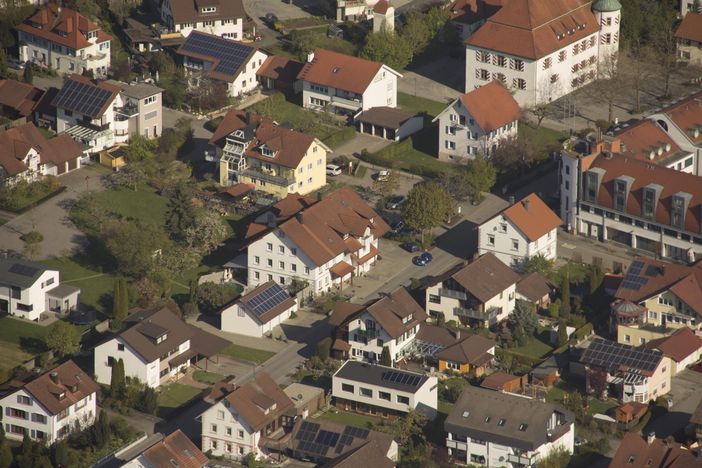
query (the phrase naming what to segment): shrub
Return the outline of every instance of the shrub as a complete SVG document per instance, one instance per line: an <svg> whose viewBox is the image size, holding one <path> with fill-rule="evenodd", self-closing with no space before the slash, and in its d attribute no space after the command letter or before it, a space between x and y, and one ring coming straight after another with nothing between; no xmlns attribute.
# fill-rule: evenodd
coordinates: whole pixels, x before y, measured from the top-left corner
<svg viewBox="0 0 702 468"><path fill-rule="evenodd" d="M332 342L331 337L327 337L318 342L316 351L318 356L321 361L325 361L329 358Z"/></svg>
<svg viewBox="0 0 702 468"><path fill-rule="evenodd" d="M336 147L345 142L351 139L355 136L355 128L351 126L347 126L323 139L323 142L328 146L332 148Z"/></svg>

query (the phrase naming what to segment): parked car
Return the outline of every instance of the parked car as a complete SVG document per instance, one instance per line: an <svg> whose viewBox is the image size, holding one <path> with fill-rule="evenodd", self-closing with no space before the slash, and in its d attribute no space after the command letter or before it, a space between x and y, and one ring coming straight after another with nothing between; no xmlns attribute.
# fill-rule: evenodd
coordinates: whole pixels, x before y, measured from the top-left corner
<svg viewBox="0 0 702 468"><path fill-rule="evenodd" d="M264 18L266 22L272 25L277 22L278 22L278 17L274 14L269 12L269 13L266 14Z"/></svg>
<svg viewBox="0 0 702 468"><path fill-rule="evenodd" d="M334 164L328 164L326 167L326 174L329 176L337 176L341 174L342 173L342 169L338 166Z"/></svg>
<svg viewBox="0 0 702 468"><path fill-rule="evenodd" d="M431 254L427 252L425 252L420 255L413 257L412 261L415 265L420 266L425 266L432 261L433 258Z"/></svg>
<svg viewBox="0 0 702 468"><path fill-rule="evenodd" d="M576 436L574 439L574 445L577 447L588 443L588 440L584 438L578 437Z"/></svg>
<svg viewBox="0 0 702 468"><path fill-rule="evenodd" d="M388 170L382 170L375 174L375 179L378 181L384 181L388 180L390 173Z"/></svg>
<svg viewBox="0 0 702 468"><path fill-rule="evenodd" d="M403 221L399 220L390 224L391 231L394 233L397 233L401 231L405 226Z"/></svg>
<svg viewBox="0 0 702 468"><path fill-rule="evenodd" d="M418 252L420 249L419 245L413 242L404 242L399 245L401 248L411 253Z"/></svg>
<svg viewBox="0 0 702 468"><path fill-rule="evenodd" d="M406 200L406 196L393 196L387 201L386 205L386 209L394 210L399 208L404 204Z"/></svg>

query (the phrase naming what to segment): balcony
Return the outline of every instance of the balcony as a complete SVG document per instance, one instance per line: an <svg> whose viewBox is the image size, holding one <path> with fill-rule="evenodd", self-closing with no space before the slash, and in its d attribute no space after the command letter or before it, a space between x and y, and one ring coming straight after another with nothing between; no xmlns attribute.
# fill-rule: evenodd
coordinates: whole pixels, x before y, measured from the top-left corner
<svg viewBox="0 0 702 468"><path fill-rule="evenodd" d="M440 288L439 291L439 295L442 297L450 298L460 300L467 300L467 295L463 292L445 288Z"/></svg>
<svg viewBox="0 0 702 468"><path fill-rule="evenodd" d="M518 464L526 466L532 466L533 464L533 457L524 456L513 454L508 454L507 459L508 462L511 463Z"/></svg>
<svg viewBox="0 0 702 468"><path fill-rule="evenodd" d="M454 314L460 317L464 317L484 321L488 321L495 320L499 314L499 309L494 308L487 311L482 311L474 309L469 309L460 307L456 307L452 310Z"/></svg>
<svg viewBox="0 0 702 468"><path fill-rule="evenodd" d="M331 104L340 107L348 108L354 110L361 108L362 104L361 99L349 99L338 96L331 96Z"/></svg>
<svg viewBox="0 0 702 468"><path fill-rule="evenodd" d="M379 335L379 331L374 329L358 329L354 331L358 336L369 340L377 338Z"/></svg>
<svg viewBox="0 0 702 468"><path fill-rule="evenodd" d="M295 179L292 174L288 175L274 175L266 173L258 169L252 168L244 170L241 174L248 177L253 178L274 184L280 186L286 186L291 185L295 183Z"/></svg>
<svg viewBox="0 0 702 468"><path fill-rule="evenodd" d="M138 109L137 105L133 104L129 104L122 107L114 109L115 113L115 120L119 121L123 121L135 116L138 115Z"/></svg>

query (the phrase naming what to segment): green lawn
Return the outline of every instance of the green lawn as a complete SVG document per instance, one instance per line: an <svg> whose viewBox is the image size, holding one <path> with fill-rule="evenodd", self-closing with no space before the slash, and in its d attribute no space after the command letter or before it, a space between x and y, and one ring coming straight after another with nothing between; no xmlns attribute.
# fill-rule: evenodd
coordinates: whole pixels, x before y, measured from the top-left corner
<svg viewBox="0 0 702 468"><path fill-rule="evenodd" d="M548 344L538 339L534 338L531 342L524 346L512 348L509 349L509 351L516 354L520 354L535 358L540 358L544 356L554 349Z"/></svg>
<svg viewBox="0 0 702 468"><path fill-rule="evenodd" d="M9 221L9 220L0 217L0 226L1 226Z"/></svg>
<svg viewBox="0 0 702 468"><path fill-rule="evenodd" d="M234 344L231 344L221 352L224 354L235 359L252 362L260 364L266 361L276 354L269 351L246 347Z"/></svg>
<svg viewBox="0 0 702 468"><path fill-rule="evenodd" d="M546 401L551 402L558 403L562 403L564 398L565 394L578 390L577 386L566 380L558 380L551 389L546 395Z"/></svg>
<svg viewBox="0 0 702 468"><path fill-rule="evenodd" d="M448 106L448 102L444 103L404 93L397 92L398 107L406 111L414 113L426 113L433 118L443 111Z"/></svg>
<svg viewBox="0 0 702 468"><path fill-rule="evenodd" d="M0 370L7 371L28 360L45 349L43 342L45 337L48 332L48 327L44 327L33 323L20 320L9 317L0 318Z"/></svg>
<svg viewBox="0 0 702 468"><path fill-rule="evenodd" d="M193 373L193 379L199 382L207 384L212 385L222 380L224 377L223 375L206 371L198 370Z"/></svg>
<svg viewBox="0 0 702 468"><path fill-rule="evenodd" d="M127 188L106 190L98 193L95 196L98 201L105 211L131 218L137 219L144 222L163 226L165 220L165 216L167 200L149 187L143 186L139 186L136 191Z"/></svg>
<svg viewBox="0 0 702 468"><path fill-rule="evenodd" d="M158 417L166 417L172 412L198 395L201 391L200 389L186 385L175 383L171 384L160 388L157 396L158 406Z"/></svg>
<svg viewBox="0 0 702 468"><path fill-rule="evenodd" d="M603 400L592 398L589 402L588 414L594 415L599 413L606 414L608 410L617 406L617 404L610 400L603 401Z"/></svg>
<svg viewBox="0 0 702 468"><path fill-rule="evenodd" d="M364 428L371 428L376 424L380 422L380 418L342 411L336 410L330 410L319 415L317 419L327 420L347 425Z"/></svg>
<svg viewBox="0 0 702 468"><path fill-rule="evenodd" d="M523 121L519 123L519 135L533 140L536 148L542 149L551 148L560 148L561 142L568 138L568 134L567 133L554 130L541 126L537 128Z"/></svg>
<svg viewBox="0 0 702 468"><path fill-rule="evenodd" d="M81 288L80 302L95 309L100 316L105 317L110 313L110 308L112 293L114 286L114 276L108 273L104 273L91 269L80 264L78 259L71 257L63 257L44 261L43 263L50 267L60 271L61 282L77 287Z"/></svg>

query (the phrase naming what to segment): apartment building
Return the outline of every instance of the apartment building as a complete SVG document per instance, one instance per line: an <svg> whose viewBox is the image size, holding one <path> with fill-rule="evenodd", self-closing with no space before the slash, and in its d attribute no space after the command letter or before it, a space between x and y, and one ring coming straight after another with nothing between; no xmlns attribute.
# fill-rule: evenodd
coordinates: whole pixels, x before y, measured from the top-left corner
<svg viewBox="0 0 702 468"><path fill-rule="evenodd" d="M161 4L161 21L171 32L178 33L187 38L192 31L197 31L229 39L239 40L243 39L243 25L247 18L242 0L164 0Z"/></svg>
<svg viewBox="0 0 702 468"><path fill-rule="evenodd" d="M397 106L397 79L403 77L400 73L381 63L318 48L308 55L307 61L296 79L302 81L303 99L303 107L318 110L328 110L335 113L353 115L371 108L384 106L393 108Z"/></svg>
<svg viewBox="0 0 702 468"><path fill-rule="evenodd" d="M666 394L670 391L671 378L673 369L669 358L665 356L662 352L644 347L635 347L599 338L594 338L580 356L580 361L585 367L587 391L592 391L591 378L594 373L604 373L606 377L607 387L604 392L616 398L622 403L633 402L646 403Z"/></svg>
<svg viewBox="0 0 702 468"><path fill-rule="evenodd" d="M136 311L129 315L126 322L127 328L118 334L95 347L94 352L94 365L96 380L103 384L109 384L111 380L112 368L120 358L124 363L125 375L139 380L148 386L154 388L179 377L182 370L199 361L213 357L230 344L230 342L183 321L165 306L164 308L148 311Z"/></svg>
<svg viewBox="0 0 702 468"><path fill-rule="evenodd" d="M437 415L437 381L436 377L378 365L373 365L356 361L346 361L332 377L332 396L336 407L341 410L369 414L389 418L402 417L411 410L421 411L432 421Z"/></svg>
<svg viewBox="0 0 702 468"><path fill-rule="evenodd" d="M619 44L619 29L621 6L617 0L519 0L506 2L475 31L466 39L466 76L465 91L469 92L494 80L498 80L514 93L514 97L521 107L525 108L555 100L586 84L590 83L616 66L616 55Z"/></svg>
<svg viewBox="0 0 702 468"><path fill-rule="evenodd" d="M527 196L480 225L478 231L478 254L492 253L504 263L514 268L520 268L528 259L538 256L542 256L549 260L555 260L557 256L557 229L562 223L561 219L534 192Z"/></svg>
<svg viewBox="0 0 702 468"><path fill-rule="evenodd" d="M76 431L85 429L94 423L97 415L97 394L99 387L92 379L71 360L70 360L25 382L14 380L10 382L10 390L0 400L0 405L3 409L0 417L6 438L19 442L27 435L33 440L50 445Z"/></svg>
<svg viewBox="0 0 702 468"><path fill-rule="evenodd" d="M505 141L517 137L518 129L518 121L521 115L519 106L508 90L498 81L494 81L471 91L452 102L444 111L434 118L432 122L439 122L439 133L438 154L440 160L459 162L479 156L486 157L491 154Z"/></svg>
<svg viewBox="0 0 702 468"><path fill-rule="evenodd" d="M207 409L199 418L202 425L201 448L215 456L243 460L251 453L256 459L266 455L263 446L267 437L283 427L292 427L294 416L294 404L273 379L266 372L255 374L252 380L228 393Z"/></svg>
<svg viewBox="0 0 702 468"><path fill-rule="evenodd" d="M241 334L249 336L261 337L272 332L295 313L298 309L297 300L277 283L273 281L269 281L241 296L235 303L221 311L220 329L227 332Z"/></svg>
<svg viewBox="0 0 702 468"><path fill-rule="evenodd" d="M561 449L569 453L574 453L574 414L556 405L525 397L481 388L468 385L451 409L444 423L444 430L447 435L446 444L449 454L457 463L493 467L511 466L528 467L537 467L541 458L547 457L551 451Z"/></svg>
<svg viewBox="0 0 702 468"><path fill-rule="evenodd" d="M107 80L108 83L121 89L121 96L123 100L123 109L116 114L117 119L115 123L115 139L117 143L126 142L132 135L140 135L148 139L154 139L160 137L163 130L162 97L163 89L148 83L140 82L132 82L128 84L123 82L112 80ZM126 116L128 117L126 128L121 119Z"/></svg>
<svg viewBox="0 0 702 468"><path fill-rule="evenodd" d="M480 327L490 327L506 319L513 312L516 301L516 285L521 277L492 254L487 253L470 263L457 265L440 276L426 287L426 310L433 319L442 315L445 321L455 321L464 325Z"/></svg>
<svg viewBox="0 0 702 468"><path fill-rule="evenodd" d="M353 277L366 274L375 263L379 254L378 241L390 229L386 222L351 188L342 188L326 195L319 201L295 195L290 195L256 218L247 230L247 263L249 287L254 287L272 280L282 285L289 285L295 280L306 282L311 295L330 291L334 288L342 289L351 282Z"/></svg>
<svg viewBox="0 0 702 468"><path fill-rule="evenodd" d="M702 338L688 327L681 327L668 336L652 340L646 343L646 348L658 350L663 353L670 360L672 367L671 375L674 376L683 371L688 367L697 362L702 355Z"/></svg>
<svg viewBox="0 0 702 468"><path fill-rule="evenodd" d="M16 27L19 45L19 61L24 62L31 62L41 66L53 69L62 74L82 74L86 71L92 72L95 77L105 76L110 66L110 51L111 37L100 28L100 26L76 11L62 7L54 3L48 3L42 7L32 16Z"/></svg>
<svg viewBox="0 0 702 468"><path fill-rule="evenodd" d="M484 24L486 20L497 12L501 7L505 0L452 0L446 7L450 14L450 19L460 36L462 40L466 40L471 34Z"/></svg>
<svg viewBox="0 0 702 468"><path fill-rule="evenodd" d="M384 348L387 348L392 363L399 361L411 350L415 338L427 316L424 310L410 295L403 286L388 294L384 294L378 299L366 305L347 303L341 304L333 312L329 319L329 324L335 327L335 340L331 349L339 358L365 361L374 363L379 361Z"/></svg>
<svg viewBox="0 0 702 468"><path fill-rule="evenodd" d="M269 193L279 198L284 198L291 193L306 194L318 190L327 184L326 169L327 155L332 151L318 139L310 135L281 126L273 120L236 109L230 109L209 141L215 147L219 161L219 179L221 185L228 186L239 184L250 184L257 191Z"/></svg>
<svg viewBox="0 0 702 468"><path fill-rule="evenodd" d="M41 264L20 259L8 257L9 258L0 258L0 313L5 313L32 321L38 321L43 313L52 312L65 314L73 310L78 306L80 289L76 287L60 283L60 274L58 270L52 270Z"/></svg>
<svg viewBox="0 0 702 468"><path fill-rule="evenodd" d="M188 81L189 90L195 89L203 85L211 86L206 80L218 83L223 83L229 96L235 98L254 91L259 85L257 73L268 55L252 45L245 43L198 31L192 31L178 49L176 53L183 58L183 65Z"/></svg>

